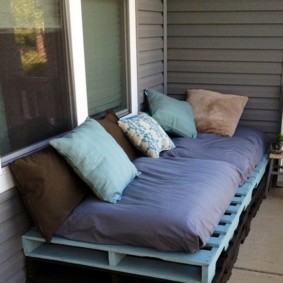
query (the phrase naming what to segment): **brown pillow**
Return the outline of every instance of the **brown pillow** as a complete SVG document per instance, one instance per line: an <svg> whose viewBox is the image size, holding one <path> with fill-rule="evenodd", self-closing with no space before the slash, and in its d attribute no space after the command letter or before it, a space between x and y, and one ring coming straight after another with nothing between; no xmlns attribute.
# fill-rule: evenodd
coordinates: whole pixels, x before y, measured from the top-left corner
<svg viewBox="0 0 283 283"><path fill-rule="evenodd" d="M110 112L104 117L105 118L98 121L105 129L116 141L118 143L128 156L131 161L135 159L140 155L138 152L125 135L121 128L119 127L118 122L119 119L114 112Z"/></svg>
<svg viewBox="0 0 283 283"><path fill-rule="evenodd" d="M10 164L10 168L15 179L16 185L31 216L35 225L40 231L45 239L49 242L53 235L69 214L83 199L87 192L87 187L77 176L61 156L52 148L48 147L25 157L20 158L14 161Z"/></svg>
<svg viewBox="0 0 283 283"><path fill-rule="evenodd" d="M217 92L199 89L194 89L192 90L187 90L187 101L192 105L197 130L198 132L211 133L218 134L224 136L233 136L239 121L244 108L248 100L248 96L243 96L228 94L222 94Z"/></svg>

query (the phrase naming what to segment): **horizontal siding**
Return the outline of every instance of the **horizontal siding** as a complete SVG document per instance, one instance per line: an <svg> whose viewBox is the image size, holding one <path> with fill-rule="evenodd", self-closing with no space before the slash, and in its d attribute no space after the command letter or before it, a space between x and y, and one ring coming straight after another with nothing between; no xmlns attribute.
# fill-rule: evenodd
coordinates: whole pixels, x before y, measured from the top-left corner
<svg viewBox="0 0 283 283"><path fill-rule="evenodd" d="M279 111L258 109L249 109L247 108L242 115L242 120L251 121L256 121L260 122L263 121L272 122L276 121L280 118L281 114Z"/></svg>
<svg viewBox="0 0 283 283"><path fill-rule="evenodd" d="M0 224L1 235L0 236L0 245L2 244L9 239L14 236L24 232L29 223L29 221L28 217L24 214L20 214L22 213L16 215L4 222Z"/></svg>
<svg viewBox="0 0 283 283"><path fill-rule="evenodd" d="M201 0L172 1L168 0L167 6L168 10L168 50L167 54L168 62L168 94L179 99L186 99L186 89L201 88L222 92L249 96L249 100L241 118L241 123L262 128L273 140L277 135L280 127L281 117L281 98L280 87L282 83L283 37L283 1L244 0L246 1L219 0L215 1Z"/></svg>
<svg viewBox="0 0 283 283"><path fill-rule="evenodd" d="M159 25L163 25L163 16L162 11L142 11L140 10L138 17L139 25Z"/></svg>
<svg viewBox="0 0 283 283"><path fill-rule="evenodd" d="M209 46L212 49L241 49L248 50L246 49L258 50L256 49L263 50L261 49L276 50L281 49L283 45L283 38L274 38L276 37L266 39L259 37L250 38L242 37L244 38L234 37L220 37L204 38L196 36L191 38L183 37L172 37L171 40L168 40L168 48L201 48Z"/></svg>
<svg viewBox="0 0 283 283"><path fill-rule="evenodd" d="M214 84L238 85L269 86L279 86L281 82L281 76L279 75L251 74L240 74L234 75L236 74L218 73L212 73L208 76L203 73L195 73L177 72L179 73L172 72L168 72L168 80L173 81L177 83L183 83Z"/></svg>
<svg viewBox="0 0 283 283"><path fill-rule="evenodd" d="M246 106L247 109L267 110L270 110L280 112L280 106L277 99L267 98L260 98L256 97L256 98L249 97L249 99Z"/></svg>
<svg viewBox="0 0 283 283"><path fill-rule="evenodd" d="M227 62L220 62L216 61L208 62L183 61L182 61L172 61L168 69L169 72L181 72L185 71L188 72L205 73L209 72L214 73L223 73L256 74L267 74L272 75L276 74L280 76L282 71L282 66L280 62Z"/></svg>
<svg viewBox="0 0 283 283"><path fill-rule="evenodd" d="M193 25L185 25L171 24L168 28L168 36L175 36L173 37L182 36L196 36L196 34L199 36L216 37L227 36L227 30L229 30L229 37L239 37L237 36L245 37L259 37L263 36L266 37L270 37L283 36L282 25L276 24L272 25L272 31L268 25L265 26L261 24L257 24L249 25L245 24L237 25L230 24L225 24L225 26L213 24L208 25L210 26L200 24L200 25L195 24Z"/></svg>
<svg viewBox="0 0 283 283"><path fill-rule="evenodd" d="M158 49L156 50L152 50L145 52L140 52L139 55L139 61L140 65L142 65L150 63L158 62L162 62L164 58L164 54L162 49Z"/></svg>
<svg viewBox="0 0 283 283"><path fill-rule="evenodd" d="M140 34L139 32L140 38L143 38L148 37L146 38L162 37L163 35L163 30L162 25L145 25L140 28Z"/></svg>
<svg viewBox="0 0 283 283"><path fill-rule="evenodd" d="M263 86L265 87L259 86L261 87L253 86L242 86L226 85L194 84L182 84L170 83L170 95L176 98L181 99L186 99L186 89L199 89L203 88L208 89L212 89L219 92L230 94L234 94L243 95L257 99L259 98L269 100L270 98L275 99L278 107L281 105L278 102L278 87L269 87Z"/></svg>
<svg viewBox="0 0 283 283"><path fill-rule="evenodd" d="M209 49L210 46L204 46L199 49L190 49L170 48L168 51L168 60L176 60L208 62L214 61L225 62L259 62L273 62L277 63L282 61L282 50L252 50L230 49Z"/></svg>
<svg viewBox="0 0 283 283"><path fill-rule="evenodd" d="M1 265L12 255L17 253L22 252L22 246L20 237L16 236L10 238L6 241L0 247L0 265Z"/></svg>
<svg viewBox="0 0 283 283"><path fill-rule="evenodd" d="M28 230L31 225L31 221L16 190L17 189L11 189L0 195L0 268L0 282L24 283L26 279L25 262L25 258L22 250L21 235Z"/></svg>
<svg viewBox="0 0 283 283"><path fill-rule="evenodd" d="M20 269L19 271L13 273L13 275L7 279L5 283L26 283L25 277L26 279L26 273L24 269Z"/></svg>
<svg viewBox="0 0 283 283"><path fill-rule="evenodd" d="M194 12L199 11L212 12L219 11L223 12L228 11L226 12L235 11L266 11L267 7L268 2L268 9L273 11L282 10L282 2L279 0L257 0L253 1L241 0L213 0L215 1L199 0L192 1L186 0L167 0L168 11L192 11Z"/></svg>
<svg viewBox="0 0 283 283"><path fill-rule="evenodd" d="M140 75L142 77L154 75L163 72L163 67L164 67L162 62L160 61L158 62L154 62L150 64L145 64L140 66L139 76Z"/></svg>
<svg viewBox="0 0 283 283"><path fill-rule="evenodd" d="M207 11L199 12L181 11L179 12L170 12L168 15L168 21L171 24L240 24L275 24L283 24L283 11L223 11L219 12L213 11L205 12ZM227 7L231 2L221 1L226 4ZM178 5L178 3L175 4Z"/></svg>
<svg viewBox="0 0 283 283"><path fill-rule="evenodd" d="M140 38L139 43L139 44L138 48L140 52L144 51L161 50L163 49L163 38L161 37L157 37L159 38Z"/></svg>
<svg viewBox="0 0 283 283"><path fill-rule="evenodd" d="M143 90L150 87L156 89L160 89L160 87L161 85L163 89L163 80L164 82L163 74L159 73L151 76L147 76L143 78L143 79L140 83L140 91L144 91Z"/></svg>
<svg viewBox="0 0 283 283"><path fill-rule="evenodd" d="M1 272L0 270L1 277L0 281L1 283L5 283L11 279L12 278L14 278L14 275L19 272L22 272L23 276L25 276L25 260L24 256L20 256L17 254L15 254L12 256L5 262L1 265ZM25 277L18 279L20 283L21 282L23 283L26 281L25 278Z"/></svg>
<svg viewBox="0 0 283 283"><path fill-rule="evenodd" d="M252 127L256 128L266 133L268 139L274 139L274 135L273 133L278 131L278 127L277 126L274 122L264 121L260 121L260 124L259 121L252 120L246 121L248 120L241 120L241 125ZM269 129L267 132L266 129Z"/></svg>
<svg viewBox="0 0 283 283"><path fill-rule="evenodd" d="M151 1L149 0L138 0L138 9L137 13L138 17L138 40L137 44L138 48L138 81L139 99L140 109L144 108L144 97L143 90L146 88L154 88L161 91L164 91L164 29L163 0L157 0Z"/></svg>
<svg viewBox="0 0 283 283"><path fill-rule="evenodd" d="M0 223L3 223L14 216L21 213L24 210L22 202L20 198L18 197L12 196L9 200L2 203L1 202L0 209Z"/></svg>
<svg viewBox="0 0 283 283"><path fill-rule="evenodd" d="M143 0L139 0L137 1L138 5L138 9L141 11L148 11L163 12L163 5L162 1L153 1Z"/></svg>

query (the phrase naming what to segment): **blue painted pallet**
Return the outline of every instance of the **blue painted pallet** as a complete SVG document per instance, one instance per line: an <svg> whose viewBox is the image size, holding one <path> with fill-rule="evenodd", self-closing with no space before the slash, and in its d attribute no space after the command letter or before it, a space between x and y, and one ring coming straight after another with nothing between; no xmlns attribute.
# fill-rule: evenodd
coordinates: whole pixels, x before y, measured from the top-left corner
<svg viewBox="0 0 283 283"><path fill-rule="evenodd" d="M227 249L237 227L242 213L248 206L252 198L252 193L259 183L264 174L268 161L268 155L265 155L248 180L243 186L239 187L233 199L208 242L206 247L194 254L165 252L160 252L152 249L142 248L120 245L104 245L68 240L58 237L53 237L50 244L46 243L39 233L33 229L22 236L23 248L26 256L35 258L51 260L75 264L138 275L187 283L211 283L215 274L216 268L216 263L222 251Z"/></svg>

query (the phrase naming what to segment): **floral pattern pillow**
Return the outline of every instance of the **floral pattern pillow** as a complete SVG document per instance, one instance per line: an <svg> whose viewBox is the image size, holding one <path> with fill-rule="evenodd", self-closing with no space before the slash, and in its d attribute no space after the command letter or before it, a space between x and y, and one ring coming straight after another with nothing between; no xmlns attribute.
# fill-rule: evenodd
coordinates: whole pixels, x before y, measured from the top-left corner
<svg viewBox="0 0 283 283"><path fill-rule="evenodd" d="M139 115L129 118L118 121L119 125L134 146L144 154L150 157L158 158L161 151L165 150L169 150L175 148L175 146L173 142L156 120L155 120L146 113L140 113Z"/></svg>

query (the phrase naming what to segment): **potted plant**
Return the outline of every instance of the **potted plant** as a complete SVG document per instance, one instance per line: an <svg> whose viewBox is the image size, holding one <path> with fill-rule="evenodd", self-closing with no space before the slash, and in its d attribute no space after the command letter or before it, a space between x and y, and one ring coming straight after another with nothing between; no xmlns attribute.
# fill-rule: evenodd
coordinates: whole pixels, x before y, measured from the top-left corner
<svg viewBox="0 0 283 283"><path fill-rule="evenodd" d="M278 134L277 141L271 144L271 152L275 154L281 154L283 151L283 133L279 133L281 134Z"/></svg>
<svg viewBox="0 0 283 283"><path fill-rule="evenodd" d="M280 133L278 136L278 142L282 148L283 144L283 133Z"/></svg>

